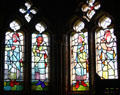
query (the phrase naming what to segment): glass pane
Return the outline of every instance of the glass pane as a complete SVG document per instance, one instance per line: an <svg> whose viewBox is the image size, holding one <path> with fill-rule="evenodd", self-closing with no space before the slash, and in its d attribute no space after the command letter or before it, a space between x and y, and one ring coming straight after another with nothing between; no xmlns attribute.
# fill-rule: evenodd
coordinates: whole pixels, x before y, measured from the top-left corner
<svg viewBox="0 0 120 95"><path fill-rule="evenodd" d="M83 4L81 10L82 10L84 14L83 18L87 20L89 23L90 21L94 15L95 15L97 10L99 10L101 6L100 3L95 0L87 0L86 4Z"/></svg>
<svg viewBox="0 0 120 95"><path fill-rule="evenodd" d="M29 21L33 18L28 14L27 14L24 16L27 21L27 22L31 22Z"/></svg>
<svg viewBox="0 0 120 95"><path fill-rule="evenodd" d="M23 64L24 50L23 35L24 34L20 33L6 32L5 39L5 56L4 71L4 90L7 91L19 91L23 89Z"/></svg>
<svg viewBox="0 0 120 95"><path fill-rule="evenodd" d="M102 30L97 32L96 35L96 71L101 78L102 79L116 79L118 78L117 67L117 53L116 38L113 32L115 30L111 29L104 29Z"/></svg>
<svg viewBox="0 0 120 95"><path fill-rule="evenodd" d="M71 45L71 81L72 91L85 91L89 90L89 77L88 62L88 32L83 32L85 33L80 32L82 33L75 33L71 38L71 43L70 41Z"/></svg>
<svg viewBox="0 0 120 95"><path fill-rule="evenodd" d="M17 22L16 21L12 21L10 24L10 28L15 31L16 31L20 29L20 24Z"/></svg>
<svg viewBox="0 0 120 95"><path fill-rule="evenodd" d="M49 49L48 40L48 36L44 34L32 34L32 66L31 64L32 68L32 90L46 91L48 88L48 73L49 57Z"/></svg>
<svg viewBox="0 0 120 95"><path fill-rule="evenodd" d="M27 21L28 22L30 22L34 14L35 15L37 13L37 9L32 7L32 3L30 2L26 2L25 5L26 6L21 8L20 7L19 12L22 13Z"/></svg>
<svg viewBox="0 0 120 95"><path fill-rule="evenodd" d="M38 23L35 25L35 29L38 31L40 32L38 33L43 33L41 32L45 31L45 26L40 23Z"/></svg>

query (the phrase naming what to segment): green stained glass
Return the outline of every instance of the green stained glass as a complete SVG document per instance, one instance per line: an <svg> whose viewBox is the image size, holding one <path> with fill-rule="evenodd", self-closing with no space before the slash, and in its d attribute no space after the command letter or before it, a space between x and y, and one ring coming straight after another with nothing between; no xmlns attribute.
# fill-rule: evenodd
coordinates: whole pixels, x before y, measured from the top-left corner
<svg viewBox="0 0 120 95"><path fill-rule="evenodd" d="M23 89L23 60L24 50L23 35L22 33L10 32L6 32L5 39L5 57L4 72L4 90L7 91L19 91Z"/></svg>
<svg viewBox="0 0 120 95"><path fill-rule="evenodd" d="M49 57L49 52L48 48L49 50L48 40L48 36L45 34L32 34L32 90L35 90L44 91L48 89L48 73Z"/></svg>
<svg viewBox="0 0 120 95"><path fill-rule="evenodd" d="M101 78L102 79L116 79L118 77L117 72L117 58L116 43L116 37L114 36L113 29L107 29L100 31L96 33L96 71Z"/></svg>
<svg viewBox="0 0 120 95"><path fill-rule="evenodd" d="M102 78L100 79L116 79L118 78L117 65L117 52L116 37L114 34L114 29L112 25L111 27L111 23L113 21L108 17L104 16L100 18L98 24L99 27L101 27L101 29L97 30L95 35L96 41L96 70L97 74Z"/></svg>
<svg viewBox="0 0 120 95"><path fill-rule="evenodd" d="M88 62L88 32L83 32L85 33L79 32L75 33L71 38L71 79L72 91L88 91L89 89L89 77Z"/></svg>

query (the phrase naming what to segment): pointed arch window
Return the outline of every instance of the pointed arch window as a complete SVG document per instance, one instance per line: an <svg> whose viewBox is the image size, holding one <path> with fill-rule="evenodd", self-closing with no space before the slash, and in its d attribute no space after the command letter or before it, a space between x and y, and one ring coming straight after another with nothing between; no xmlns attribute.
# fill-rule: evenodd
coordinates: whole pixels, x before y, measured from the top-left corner
<svg viewBox="0 0 120 95"><path fill-rule="evenodd" d="M10 25L11 30L7 32L6 31L5 38L5 55L4 70L4 90L7 91L19 91L23 89L23 74L24 76L23 72L24 54L24 36L22 32L20 30L20 23L16 20L15 20L11 22Z"/></svg>
<svg viewBox="0 0 120 95"><path fill-rule="evenodd" d="M32 70L31 68L32 74L32 90L42 91L46 91L48 88L48 74L49 58L49 40L50 40L47 33L45 33L46 28L45 24L41 23L37 23L35 26L35 29L38 31L32 34Z"/></svg>
<svg viewBox="0 0 120 95"><path fill-rule="evenodd" d="M45 23L41 22L37 23L35 26L36 31L35 32L31 34L31 31L27 32L23 33L23 31L21 31L21 25L19 21L17 20L15 20L10 23L10 30L8 30L5 34L5 39L4 66L4 89L3 93L17 94L30 93L34 93L33 92L41 94L42 93L48 93L48 86L49 78L48 74L49 72L50 54L50 42L49 33L46 31L47 27ZM32 20L33 15L37 13L37 12L36 8L32 7L32 3L30 2L26 2L25 5L25 7L21 7L19 10L19 12L23 14L26 21L29 22ZM22 29L26 30L28 30L23 28L25 28L23 24ZM30 71L32 73L30 74L25 72ZM29 63L32 65L25 64L24 66L24 63ZM27 46L31 46L31 50L30 48L27 48ZM31 61L28 61L28 58L31 58ZM30 55L31 53L31 56L26 57L26 55ZM28 81L32 82L30 83L32 84L28 84ZM23 53L26 51L31 51L29 52ZM29 90L31 91L29 92L26 91ZM34 24L35 23L31 24L33 26ZM24 44L25 42L26 39L26 44ZM26 26L27 27L30 25ZM24 36L25 33L25 37ZM31 37L31 41L30 39ZM25 58L25 62L24 60Z"/></svg>
<svg viewBox="0 0 120 95"><path fill-rule="evenodd" d="M83 21L79 20L74 24L73 28L75 31L75 33L72 33L70 40L71 48L70 53L71 51L71 70L70 68L71 72L70 71L71 75L70 73L71 76L71 87L72 91L88 91L89 89L89 77L88 62L88 33L85 28L85 23Z"/></svg>
<svg viewBox="0 0 120 95"><path fill-rule="evenodd" d="M106 16L102 16L99 20L98 24L99 28L96 30L95 35L96 41L95 39L96 47L96 72L101 78L102 79L118 79L118 68L117 64L118 66L117 59L117 51L116 36L114 34L114 28L111 23L112 23L112 22L111 18Z"/></svg>
<svg viewBox="0 0 120 95"><path fill-rule="evenodd" d="M112 86L117 87L115 83L114 85L114 80L119 81L118 78L118 60L117 55L118 57L117 48L117 39L115 34L114 33L115 31L113 22L111 17L108 13L104 12L97 13L97 9L98 11L101 7L99 0L86 0L86 4L84 3L81 7L82 15L82 20L78 20L81 16L80 14L78 17L78 14L71 19L70 28L72 24L73 26L72 32L74 29L74 32L66 34L66 38L65 39L68 44L66 46L66 52L68 52L68 50L70 50L70 56L69 54L69 53L66 54L65 59L66 64L66 68L70 68L65 70L66 71L70 71L70 75L66 76L66 92L68 93L76 95L76 93L79 94L84 94L86 95L91 93L88 91L93 91L91 90L94 89L95 93L99 94L99 91L95 91L99 87L100 83L104 83L104 85L103 89L105 90L110 82L113 82L111 88ZM89 43L90 43L88 47L88 33L89 31ZM85 28L85 24L87 24L88 31ZM105 92L101 90L100 94ZM98 25L96 24L97 22L98 20ZM96 86L96 89L93 87ZM67 31L71 31L71 29ZM114 90L115 92L118 90ZM76 18L77 20L75 23ZM70 59L69 60L69 55L70 57ZM70 47L68 45L69 45L70 43ZM70 42L69 40L70 37ZM89 57L89 62L88 60ZM95 36L95 40L94 38ZM89 50L88 48L89 46ZM89 71L90 69L90 73Z"/></svg>

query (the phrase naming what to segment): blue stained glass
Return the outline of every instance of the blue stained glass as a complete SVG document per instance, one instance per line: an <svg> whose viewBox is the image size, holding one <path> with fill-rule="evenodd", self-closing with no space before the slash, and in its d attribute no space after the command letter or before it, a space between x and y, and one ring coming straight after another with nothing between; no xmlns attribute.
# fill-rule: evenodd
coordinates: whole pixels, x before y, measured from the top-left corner
<svg viewBox="0 0 120 95"><path fill-rule="evenodd" d="M27 13L30 14L30 10L31 9L27 10Z"/></svg>
<svg viewBox="0 0 120 95"><path fill-rule="evenodd" d="M48 36L44 34L32 34L32 89L35 90L44 91L48 89L48 55L49 57L48 52Z"/></svg>
<svg viewBox="0 0 120 95"><path fill-rule="evenodd" d="M80 32L76 33L72 36L71 37L71 77L72 91L85 91L89 90L89 77L88 62L88 51L86 47L88 47L88 36L87 38L88 33L87 32L83 33L81 32L79 33Z"/></svg>
<svg viewBox="0 0 120 95"><path fill-rule="evenodd" d="M4 90L7 91L18 91L23 89L23 65L20 64L23 64L23 51L22 46L24 45L22 39L23 41L23 35L22 33L6 32L5 43L5 62L4 66L5 66L4 70L5 68L4 73ZM21 56L20 54L21 52Z"/></svg>
<svg viewBox="0 0 120 95"><path fill-rule="evenodd" d="M101 78L102 79L117 79L118 77L118 75L117 68L113 68L115 67L116 64L117 66L117 62L116 58L117 58L116 44L115 47L113 43L117 43L113 40L115 39L116 39L116 38L113 32L113 29L105 28L107 29L103 29L100 31L96 32L96 71Z"/></svg>
<svg viewBox="0 0 120 95"><path fill-rule="evenodd" d="M43 63L38 63L38 66L41 68L45 68L45 64Z"/></svg>
<svg viewBox="0 0 120 95"><path fill-rule="evenodd" d="M35 15L37 13L36 8L31 8L32 6L30 2L26 2L25 5L26 8L21 8L19 9L20 13L24 14L24 16L28 23L29 22L30 22L34 14Z"/></svg>
<svg viewBox="0 0 120 95"><path fill-rule="evenodd" d="M45 69L40 69L41 74L45 74Z"/></svg>
<svg viewBox="0 0 120 95"><path fill-rule="evenodd" d="M37 84L36 85L36 86L41 85L42 89L43 88L47 85L43 84L45 83L39 80Z"/></svg>

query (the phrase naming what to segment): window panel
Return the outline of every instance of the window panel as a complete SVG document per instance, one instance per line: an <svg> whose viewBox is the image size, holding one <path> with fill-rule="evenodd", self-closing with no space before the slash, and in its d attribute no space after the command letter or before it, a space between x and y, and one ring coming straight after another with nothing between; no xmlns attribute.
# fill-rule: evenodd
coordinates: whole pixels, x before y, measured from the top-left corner
<svg viewBox="0 0 120 95"><path fill-rule="evenodd" d="M111 27L107 27L110 25L111 25L111 19L108 17L102 17L99 21L99 27L102 27L102 29L98 31L97 31L95 35L96 35L96 71L101 78L102 79L116 79L118 78L117 69L117 51L116 40L116 36L115 36L113 31L115 30Z"/></svg>
<svg viewBox="0 0 120 95"><path fill-rule="evenodd" d="M24 46L23 39L24 41L23 37L24 38L22 33L18 32L20 33L12 32L6 32L5 39L5 56L4 71L4 90L7 91L18 91L23 89L23 64L24 50Z"/></svg>
<svg viewBox="0 0 120 95"><path fill-rule="evenodd" d="M48 73L49 61L49 48L48 35L43 33L41 33L45 30L45 26L41 23L37 23L35 26L36 30L40 32L38 33L33 33L32 36L32 65L31 63L32 70L31 68L32 72L32 90L43 91L47 91L48 89L48 75L49 71Z"/></svg>
<svg viewBox="0 0 120 95"><path fill-rule="evenodd" d="M47 42L48 44L48 40L45 40L48 39L48 36L45 34L32 34L32 89L35 90L43 91L48 89L48 67L49 63L48 61L49 53L48 55L49 50L48 50L49 48ZM45 39L43 38L45 37Z"/></svg>
<svg viewBox="0 0 120 95"><path fill-rule="evenodd" d="M82 10L84 15L83 18L87 20L89 23L90 21L95 14L97 9L98 10L99 10L101 6L99 2L97 2L94 0L87 0L85 5L84 3L81 9Z"/></svg>
<svg viewBox="0 0 120 95"><path fill-rule="evenodd" d="M81 29L82 31L84 27L84 23L80 21L80 22L77 23L73 28L76 32L73 36L72 35L70 40L71 46L71 70L70 68L71 72L71 85L72 91L88 91L89 89L89 77L88 62L88 32L82 32Z"/></svg>
<svg viewBox="0 0 120 95"><path fill-rule="evenodd" d="M35 15L37 12L36 8L32 8L32 3L30 2L26 2L25 5L25 7L20 8L19 11L20 13L24 14L24 16L27 22L30 22L34 14Z"/></svg>

